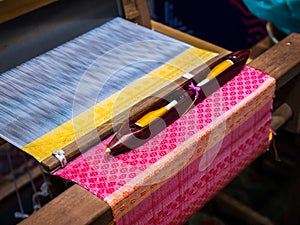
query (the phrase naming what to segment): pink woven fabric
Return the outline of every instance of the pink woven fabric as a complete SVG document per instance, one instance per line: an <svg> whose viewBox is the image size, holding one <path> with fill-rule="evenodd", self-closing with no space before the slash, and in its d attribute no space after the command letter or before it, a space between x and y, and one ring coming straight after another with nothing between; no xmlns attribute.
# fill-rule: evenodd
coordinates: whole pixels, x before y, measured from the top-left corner
<svg viewBox="0 0 300 225"><path fill-rule="evenodd" d="M270 101L258 112L249 119L242 125L225 137L223 141L221 149L215 146L203 155L194 161L169 180L162 186L151 194L138 205L125 214L118 220L118 224L137 224L141 225L174 224L183 224L189 217L206 203L221 189L230 181L242 170L259 155L268 148L269 143L268 138L269 129L271 118L269 112L271 105ZM203 159L210 151L218 151L217 155L209 166L205 170L201 171L201 164ZM255 126L253 128L253 122L257 122ZM254 133L248 134L251 129Z"/></svg>
<svg viewBox="0 0 300 225"><path fill-rule="evenodd" d="M71 162L64 168L57 171L55 175L74 181L107 202L112 208L115 220L120 224L179 224L189 217L192 213L207 201L222 187L243 168L269 146L268 138L270 125L272 99L275 84L274 79L261 72L246 66L243 71L220 89L144 145L139 148L113 158L103 152L111 137L101 143Z"/></svg>

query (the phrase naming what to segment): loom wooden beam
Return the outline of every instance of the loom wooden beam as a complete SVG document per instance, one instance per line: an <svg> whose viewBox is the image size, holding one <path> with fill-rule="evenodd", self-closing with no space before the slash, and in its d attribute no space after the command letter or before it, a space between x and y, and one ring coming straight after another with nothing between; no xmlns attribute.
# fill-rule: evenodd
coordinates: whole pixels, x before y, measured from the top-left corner
<svg viewBox="0 0 300 225"><path fill-rule="evenodd" d="M68 189L60 195L43 207L38 211L34 213L28 218L19 223L21 225L44 224L42 225L77 225L90 224L105 225L112 224L113 219L111 209L106 203L102 201L97 197L78 185L74 185Z"/></svg>
<svg viewBox="0 0 300 225"><path fill-rule="evenodd" d="M220 192L215 198L214 201L216 201L218 207L230 214L232 214L236 217L238 217L244 221L248 224L253 225L251 224L262 225L274 225L274 223L268 218L260 214L249 207L243 204L232 197L224 193Z"/></svg>
<svg viewBox="0 0 300 225"><path fill-rule="evenodd" d="M272 120L271 127L273 130L277 130L282 126L292 117L293 113L291 107L286 103L284 103L274 111L272 115Z"/></svg>
<svg viewBox="0 0 300 225"><path fill-rule="evenodd" d="M110 207L106 203L78 185L76 184L47 204L28 218L22 221L20 225L42 224L46 225L51 224L60 225L79 224L83 225L92 224L110 224L113 220ZM270 75L274 75L278 82L285 77L285 72L290 78L291 74L296 74L295 68L298 68L300 60L299 48L300 46L300 35L293 34L288 37L275 46L274 45L275 50L272 48L261 55L259 60L253 60L250 65L258 69L265 71L271 71ZM290 41L293 47L292 49L291 46L289 43ZM296 52L293 48L298 49ZM261 63L262 59L265 63ZM279 65L280 69L276 69ZM294 46L296 44L299 46Z"/></svg>
<svg viewBox="0 0 300 225"><path fill-rule="evenodd" d="M15 18L19 16L39 8L48 4L57 1L55 0L16 0L12 1L8 0L0 0L0 23L2 23Z"/></svg>
<svg viewBox="0 0 300 225"><path fill-rule="evenodd" d="M193 46L197 47L201 49L205 49L209 51L220 53L225 51L227 50L223 48L208 42L200 39L193 36L180 31L160 23L153 20L151 21L152 29L160 33L164 34L168 36L176 39L189 44Z"/></svg>
<svg viewBox="0 0 300 225"><path fill-rule="evenodd" d="M149 8L148 10L148 5L147 1L143 0L122 0L123 9L125 18L129 20L137 23L141 25L146 27L151 28L150 17Z"/></svg>
<svg viewBox="0 0 300 225"><path fill-rule="evenodd" d="M274 45L273 47L269 49L249 63L249 65L255 68L263 71L271 75L277 80L276 85L277 90L284 86L296 76L299 74L300 68L300 34L294 33L284 39L278 44Z"/></svg>
<svg viewBox="0 0 300 225"><path fill-rule="evenodd" d="M300 34L294 33L284 39L278 44L267 50L261 55L252 61L249 65L255 68L259 69L268 73L272 76L276 78L276 95L274 107L277 104L281 104L284 102L288 103L291 108L293 112L293 117L283 127L283 129L290 132L295 134L300 135L300 110L299 101L298 97L300 93L299 87L300 81L300 38ZM264 45L268 44L266 40Z"/></svg>
<svg viewBox="0 0 300 225"><path fill-rule="evenodd" d="M249 58L254 59L256 58L264 52L269 49L274 45L274 43L268 35L267 37L266 37L262 40L260 41L252 47L252 50L250 54Z"/></svg>

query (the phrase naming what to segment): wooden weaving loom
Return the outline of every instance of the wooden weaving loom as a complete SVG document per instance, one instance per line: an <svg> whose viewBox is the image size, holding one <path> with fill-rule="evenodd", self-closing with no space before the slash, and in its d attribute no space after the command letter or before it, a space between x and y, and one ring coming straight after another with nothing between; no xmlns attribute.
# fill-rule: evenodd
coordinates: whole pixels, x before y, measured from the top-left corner
<svg viewBox="0 0 300 225"><path fill-rule="evenodd" d="M29 224L48 221L51 224L109 224L113 221L112 213L108 204L104 202L81 187L75 184L69 189L54 200L49 203L44 207L29 218L23 221L22 224ZM293 78L299 72L299 58L295 58L295 56L299 50L299 35L293 34L281 43L270 50L258 58L252 61L249 65L273 75L278 81L278 87L282 86ZM150 24L150 19L145 1L123 1L125 18L138 22L147 27L151 27L157 31L171 36L179 40L185 41L197 47L221 53L223 49L181 33L157 23L153 21ZM283 64L281 58L277 60L278 54L280 51L280 56L285 55L285 61ZM59 162L51 160L53 161L46 164L48 165L56 164ZM72 206L81 204L81 207L76 209ZM266 62L260 59L266 59L268 63L261 63ZM80 218L80 220L74 220L74 218Z"/></svg>

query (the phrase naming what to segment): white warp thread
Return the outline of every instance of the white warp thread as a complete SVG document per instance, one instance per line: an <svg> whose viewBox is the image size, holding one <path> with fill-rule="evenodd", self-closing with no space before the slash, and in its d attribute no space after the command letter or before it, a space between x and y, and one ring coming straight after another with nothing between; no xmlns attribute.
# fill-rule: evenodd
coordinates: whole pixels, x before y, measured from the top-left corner
<svg viewBox="0 0 300 225"><path fill-rule="evenodd" d="M20 148L43 135L99 102L139 78L143 76L185 50L190 46L120 18L115 18L107 23L83 35L21 65L5 73L0 76L0 137ZM74 96L76 96L76 109L74 112Z"/></svg>

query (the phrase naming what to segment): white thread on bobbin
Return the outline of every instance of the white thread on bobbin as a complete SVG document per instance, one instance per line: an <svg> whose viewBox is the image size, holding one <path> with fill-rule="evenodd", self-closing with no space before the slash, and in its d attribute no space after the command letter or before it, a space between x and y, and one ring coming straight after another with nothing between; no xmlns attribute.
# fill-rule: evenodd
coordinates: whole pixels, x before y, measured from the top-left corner
<svg viewBox="0 0 300 225"><path fill-rule="evenodd" d="M59 150L55 152L52 153L52 155L56 157L59 161L61 165L61 168L65 167L67 164L67 159L66 159L64 150L60 149L62 150Z"/></svg>

